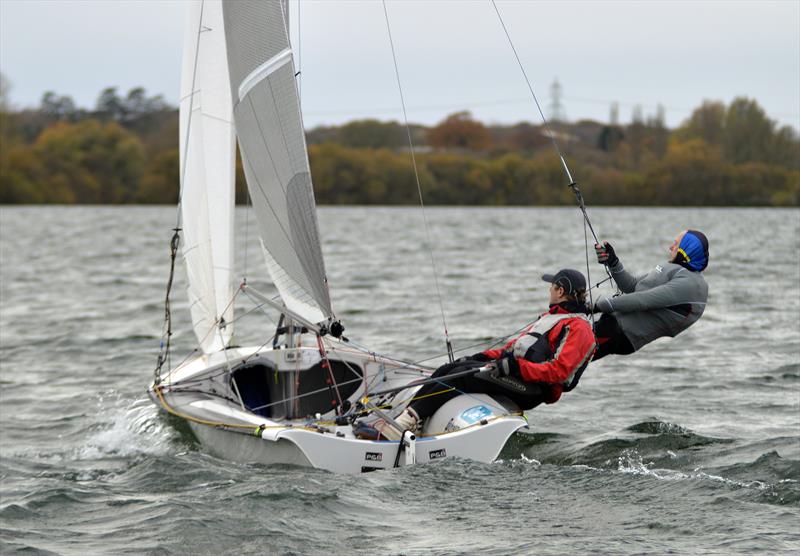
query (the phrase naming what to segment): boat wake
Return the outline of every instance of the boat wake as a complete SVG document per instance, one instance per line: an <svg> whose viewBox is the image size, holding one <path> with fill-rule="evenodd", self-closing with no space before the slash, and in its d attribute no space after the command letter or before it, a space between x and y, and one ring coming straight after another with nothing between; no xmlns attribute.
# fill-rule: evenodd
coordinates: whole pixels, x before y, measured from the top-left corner
<svg viewBox="0 0 800 556"><path fill-rule="evenodd" d="M98 396L95 427L86 440L84 445L77 449L75 460L93 460L114 457L130 458L139 455L158 456L167 455L175 450L176 441L181 440L180 434L161 417L157 408L145 397L132 400L115 391L108 391Z"/></svg>

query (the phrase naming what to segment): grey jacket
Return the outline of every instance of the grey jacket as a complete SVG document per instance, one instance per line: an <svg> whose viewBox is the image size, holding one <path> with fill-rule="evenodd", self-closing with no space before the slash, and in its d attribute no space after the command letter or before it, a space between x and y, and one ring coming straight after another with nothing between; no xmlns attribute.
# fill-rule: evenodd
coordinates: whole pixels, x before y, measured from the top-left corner
<svg viewBox="0 0 800 556"><path fill-rule="evenodd" d="M597 301L603 312L612 312L635 350L662 336L674 337L697 321L703 313L707 302L708 286L700 272L695 272L673 263L664 263L657 265L647 274L635 276L625 270L620 261L610 268L613 278L624 295Z"/></svg>

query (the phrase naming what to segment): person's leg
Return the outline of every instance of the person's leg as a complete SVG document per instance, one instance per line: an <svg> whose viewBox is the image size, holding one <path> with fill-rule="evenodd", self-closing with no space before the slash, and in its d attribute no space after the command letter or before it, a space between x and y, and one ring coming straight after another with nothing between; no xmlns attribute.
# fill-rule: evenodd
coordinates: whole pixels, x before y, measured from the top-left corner
<svg viewBox="0 0 800 556"><path fill-rule="evenodd" d="M598 347L594 355L593 360L598 360L610 354L617 354L626 355L634 352L635 350L628 339L625 335L616 318L609 314L605 314L594 324L594 331L598 343Z"/></svg>
<svg viewBox="0 0 800 556"><path fill-rule="evenodd" d="M547 384L527 382L518 377L499 377L491 375L473 375L465 378L464 392L473 393L483 393L491 395L499 395L507 397L519 406L523 410L532 409L544 402L550 396L550 388Z"/></svg>
<svg viewBox="0 0 800 556"><path fill-rule="evenodd" d="M443 365L434 372L431 378L440 378L442 382L433 382L425 385L420 388L407 408L394 419L395 424L391 425L382 419L376 422L373 427L362 428L355 432L359 438L399 440L405 430L414 431L422 420L434 414L444 403L457 396L464 391L465 384L462 377L447 379L448 375L483 366L486 362L474 360L468 360Z"/></svg>
<svg viewBox="0 0 800 556"><path fill-rule="evenodd" d="M462 393L467 384L464 380L469 377L460 377L452 379L446 379L447 375L461 372L481 366L486 362L469 360L461 363L449 363L438 368L430 378L443 378L442 382L433 382L422 386L415 396L409 407L414 410L420 419L424 419L430 416L446 402Z"/></svg>
<svg viewBox="0 0 800 556"><path fill-rule="evenodd" d="M518 378L502 377L474 374L451 379L437 388L432 388L424 393L420 390L409 407L415 411L420 420L431 416L446 402L461 394L475 394L480 393L492 395L502 395L512 400L524 410L532 409L547 399L548 393L546 385L535 383L527 383ZM471 368L467 366L454 369L450 373L458 372Z"/></svg>

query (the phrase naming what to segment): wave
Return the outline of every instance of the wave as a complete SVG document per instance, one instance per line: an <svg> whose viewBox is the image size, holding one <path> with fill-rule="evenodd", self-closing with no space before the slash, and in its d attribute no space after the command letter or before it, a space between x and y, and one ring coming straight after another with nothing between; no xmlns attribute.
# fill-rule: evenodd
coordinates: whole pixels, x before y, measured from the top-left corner
<svg viewBox="0 0 800 556"><path fill-rule="evenodd" d="M786 506L800 506L800 461L786 460L775 452L766 453L751 463L740 463L724 467L704 469L698 468L688 472L669 468L659 468L652 462L645 463L641 455L634 450L627 450L618 457L617 471L627 474L646 476L660 480L675 481L687 480L717 483L730 489L743 491L743 497L751 501Z"/></svg>
<svg viewBox="0 0 800 556"><path fill-rule="evenodd" d="M760 378L770 381L777 380L781 380L793 382L800 380L800 363L792 363L788 364L782 365L770 370Z"/></svg>
<svg viewBox="0 0 800 556"><path fill-rule="evenodd" d="M580 464L602 467L610 467L614 465L619 455L626 451L637 451L658 462L666 462L676 459L679 452L691 450L693 455L701 448L719 444L728 444L734 442L733 439L709 437L698 434L676 424L653 419L629 426L624 430L637 436L615 437L598 441L560 456L560 463L569 465Z"/></svg>
<svg viewBox="0 0 800 556"><path fill-rule="evenodd" d="M738 463L727 466L715 468L713 472L733 480L751 484L756 483L764 485L762 491L757 497L757 501L780 505L800 506L800 461L781 457L776 450L761 454L755 461L744 463Z"/></svg>
<svg viewBox="0 0 800 556"><path fill-rule="evenodd" d="M99 428L89 435L84 444L75 455L75 460L91 460L109 457L129 457L139 455L162 456L173 452L178 433L174 428L168 426L165 420L159 418L158 410L147 398L139 398L132 401L124 398L117 392L112 391L98 396L97 424Z"/></svg>
<svg viewBox="0 0 800 556"><path fill-rule="evenodd" d="M536 464L576 468L605 473L619 473L625 476L635 476L662 481L696 483L701 487L735 492L747 501L779 505L800 506L800 461L781 457L777 450L770 450L752 461L712 467L703 464L720 456L720 450L713 447L735 443L734 439L710 437L698 434L683 426L655 419L636 423L624 429L623 434L577 447L568 436L552 434L516 434L504 449L500 457L506 460L514 458ZM741 453L745 446L732 447L734 453ZM772 446L786 446L785 442L773 443Z"/></svg>

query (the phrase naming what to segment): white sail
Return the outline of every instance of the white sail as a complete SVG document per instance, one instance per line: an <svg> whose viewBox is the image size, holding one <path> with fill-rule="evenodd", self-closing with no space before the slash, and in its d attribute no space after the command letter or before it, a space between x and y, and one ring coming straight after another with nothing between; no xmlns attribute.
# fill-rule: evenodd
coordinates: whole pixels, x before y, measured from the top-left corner
<svg viewBox="0 0 800 556"><path fill-rule="evenodd" d="M230 87L226 79L228 70L221 0L202 0L188 3L181 85L180 118L181 209L183 233L183 255L188 276L188 293L194 330L203 351L209 353L226 348L233 332L233 287L232 283L235 162L235 144Z"/></svg>
<svg viewBox="0 0 800 556"><path fill-rule="evenodd" d="M234 104L233 112L244 170L270 275L287 308L310 322L320 322L332 316L319 237L316 210L295 77L293 57L289 42L285 8L282 0L239 0L223 3L231 92Z"/></svg>

